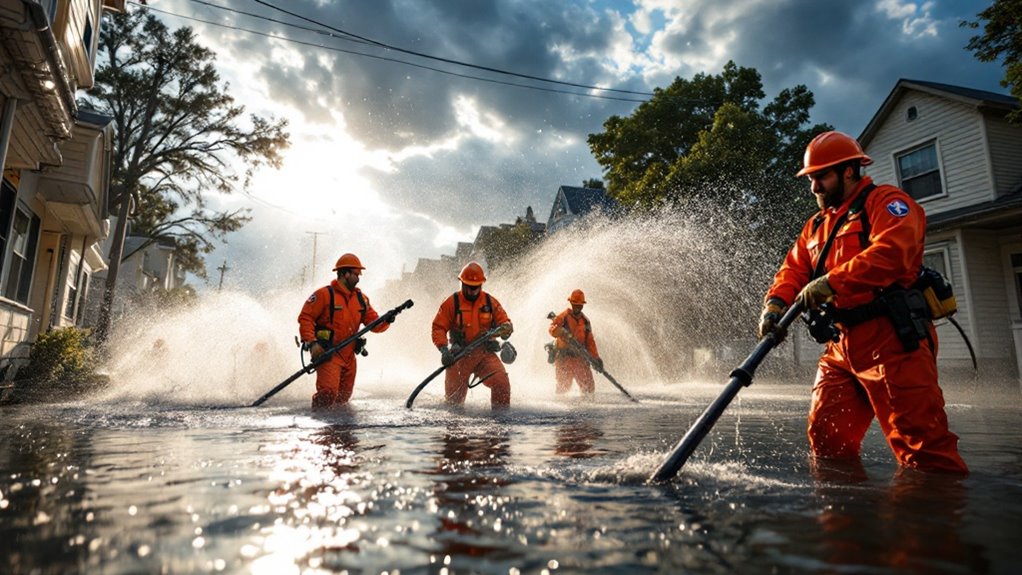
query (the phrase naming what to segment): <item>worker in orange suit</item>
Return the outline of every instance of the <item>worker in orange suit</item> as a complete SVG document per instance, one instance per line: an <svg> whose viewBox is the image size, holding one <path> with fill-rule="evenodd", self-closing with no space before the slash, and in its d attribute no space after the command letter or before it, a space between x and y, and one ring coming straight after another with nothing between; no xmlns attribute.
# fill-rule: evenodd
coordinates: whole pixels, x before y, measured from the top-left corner
<svg viewBox="0 0 1022 575"><path fill-rule="evenodd" d="M313 361L317 360L326 350L355 334L361 327L378 319L379 315L357 285L364 267L357 256L348 252L339 257L333 269L337 277L328 285L317 289L305 302L298 318L300 338ZM317 367L316 392L311 400L313 409L324 409L345 405L352 395L357 368L356 352L361 351L361 342L356 342L341 349ZM376 333L386 331L397 315L389 311L386 319L371 330Z"/></svg>
<svg viewBox="0 0 1022 575"><path fill-rule="evenodd" d="M578 288L570 294L568 300L570 306L552 319L549 329L550 335L556 338L555 351L556 394L568 393L574 380L584 395L591 396L595 391L595 385L589 362L578 348L584 348L592 358L598 370L603 370L603 362L599 355L589 320L582 311L586 302L584 292Z"/></svg>
<svg viewBox="0 0 1022 575"><path fill-rule="evenodd" d="M806 223L767 291L758 332L760 338L771 332L779 342L786 334L777 324L789 305L800 300L811 313L810 333L826 347L819 360L808 420L808 438L814 458L857 459L862 441L873 419L877 419L889 446L901 466L918 470L965 474L969 471L957 448L958 437L950 431L936 369L937 336L927 311L911 293L921 269L926 223L924 211L905 191L890 185L875 185L869 176L860 176L860 167L873 163L853 137L833 131L818 135L806 148L803 167L797 175L807 177L820 209ZM829 240L831 244L821 265L818 259Z"/></svg>
<svg viewBox="0 0 1022 575"><path fill-rule="evenodd" d="M490 294L482 290L482 284L487 280L482 268L477 262L469 262L460 272L461 289L450 296L442 303L432 323L432 341L440 352L443 365L448 366L445 375L446 401L451 404L461 405L465 402L470 377L474 375L491 391L491 408L504 408L510 406L510 382L506 371L496 353L501 347L496 340L484 343L456 361L456 357L463 348L494 328L500 328L495 335L507 340L513 330L512 323L499 301Z"/></svg>

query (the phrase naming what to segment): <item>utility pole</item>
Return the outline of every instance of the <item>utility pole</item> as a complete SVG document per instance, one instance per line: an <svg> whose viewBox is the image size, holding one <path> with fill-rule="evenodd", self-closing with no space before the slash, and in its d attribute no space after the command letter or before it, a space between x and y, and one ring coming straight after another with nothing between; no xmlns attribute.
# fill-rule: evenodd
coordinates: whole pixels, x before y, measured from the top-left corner
<svg viewBox="0 0 1022 575"><path fill-rule="evenodd" d="M308 231L304 232L311 235L312 235L312 261L310 277L311 281L315 282L316 276L316 267L317 245L317 240L319 235L327 235L322 232Z"/></svg>
<svg viewBox="0 0 1022 575"><path fill-rule="evenodd" d="M224 276L226 272L230 269L226 264L226 258L223 264L217 268L220 272L220 276L218 288L218 292L222 290Z"/></svg>

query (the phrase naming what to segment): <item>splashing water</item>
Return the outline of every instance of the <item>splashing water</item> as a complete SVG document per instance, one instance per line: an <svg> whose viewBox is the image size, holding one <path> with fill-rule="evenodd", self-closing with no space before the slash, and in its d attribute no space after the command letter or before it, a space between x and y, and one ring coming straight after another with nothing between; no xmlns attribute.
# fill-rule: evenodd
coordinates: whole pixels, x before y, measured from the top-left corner
<svg viewBox="0 0 1022 575"><path fill-rule="evenodd" d="M754 344L750 334L760 298L774 262L741 240L743 230L726 218L678 210L663 210L654 217L599 218L553 235L515 265L488 271L487 291L501 301L516 327L512 340L520 354L515 364L509 367L514 397L547 399L553 396L552 367L547 362L543 344L549 341L547 312L565 310L567 294L578 287L586 291L586 312L608 371L627 388L677 383L695 377L694 349ZM310 289L302 288L252 296L234 292L207 293L193 307L119 323L111 347L113 357L108 366L114 384L104 397L144 399L194 404L243 402L257 397L301 367L294 341L297 314ZM433 285L414 279L392 283L376 293L367 294L380 314L411 297L416 306L403 312L386 333L369 335L369 357L360 358L355 394L403 394L438 366L439 358L430 340L431 321L441 301L460 286L453 273L447 284ZM311 396L310 382L301 380L280 394L282 400Z"/></svg>

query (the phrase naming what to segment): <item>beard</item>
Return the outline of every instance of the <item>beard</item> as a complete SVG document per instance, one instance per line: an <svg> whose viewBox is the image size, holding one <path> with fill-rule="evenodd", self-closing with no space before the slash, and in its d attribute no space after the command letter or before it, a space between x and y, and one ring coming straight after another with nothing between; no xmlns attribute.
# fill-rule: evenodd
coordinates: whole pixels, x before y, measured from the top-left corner
<svg viewBox="0 0 1022 575"><path fill-rule="evenodd" d="M815 194L815 198L818 206L821 210L829 208L836 208L840 206L844 199L844 181L839 181L835 189L819 194Z"/></svg>

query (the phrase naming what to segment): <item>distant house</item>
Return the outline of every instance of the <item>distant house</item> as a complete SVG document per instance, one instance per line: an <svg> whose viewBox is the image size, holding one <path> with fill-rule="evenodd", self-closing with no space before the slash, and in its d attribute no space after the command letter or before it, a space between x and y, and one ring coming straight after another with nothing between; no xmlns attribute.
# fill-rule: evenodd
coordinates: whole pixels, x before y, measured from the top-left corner
<svg viewBox="0 0 1022 575"><path fill-rule="evenodd" d="M123 257L117 283L111 316L116 318L128 313L143 294L159 291L169 291L179 288L185 287L187 274L176 255L176 244L172 238L161 238L157 240L142 236L128 235L124 241ZM102 270L92 283L94 292L90 294L86 320L89 325L98 321L99 309L106 280L106 270ZM109 251L109 244L112 238L108 237L103 246L104 253Z"/></svg>
<svg viewBox="0 0 1022 575"><path fill-rule="evenodd" d="M607 193L605 189L565 186L559 186L546 227L547 233L552 234L570 225L579 219L595 211L610 213L616 208L616 202Z"/></svg>
<svg viewBox="0 0 1022 575"><path fill-rule="evenodd" d="M894 183L909 192L925 209L929 224L924 263L945 273L954 286L959 311L955 317L972 341L982 372L993 374L1022 373L1022 126L1009 124L1004 116L1018 107L1018 101L1006 95L944 84L900 79L858 139L875 163L865 170L879 183ZM958 368L970 365L968 349L952 325L937 323L940 340L939 364Z"/></svg>
<svg viewBox="0 0 1022 575"><path fill-rule="evenodd" d="M4 167L0 199L0 370L24 359L27 345L41 332L55 327L82 324L83 299L93 274L106 266L96 246L108 233L108 191L112 130L109 118L77 108L75 91L92 86L102 11L124 11L124 0L51 0L44 2L21 0L0 0L0 97L0 163Z"/></svg>

